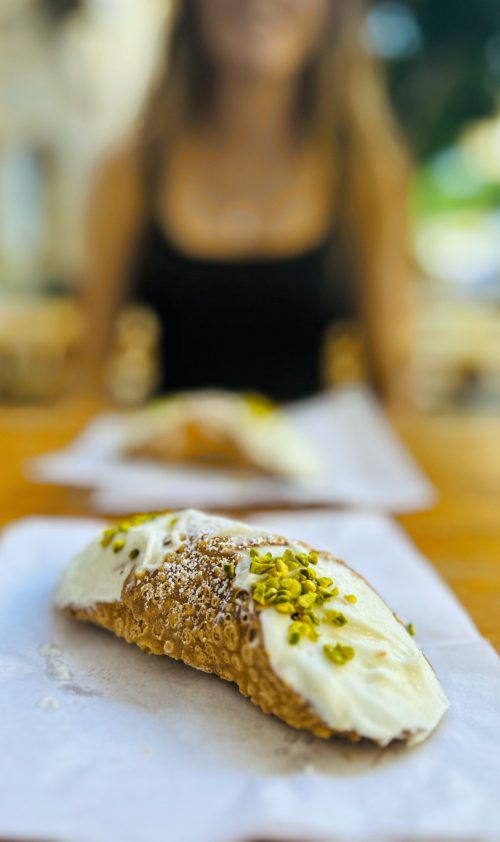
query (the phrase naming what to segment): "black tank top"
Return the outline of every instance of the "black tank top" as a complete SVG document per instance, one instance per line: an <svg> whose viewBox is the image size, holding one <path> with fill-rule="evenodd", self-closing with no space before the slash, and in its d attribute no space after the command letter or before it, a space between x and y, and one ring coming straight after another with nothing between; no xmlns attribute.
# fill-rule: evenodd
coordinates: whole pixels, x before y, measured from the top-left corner
<svg viewBox="0 0 500 842"><path fill-rule="evenodd" d="M297 256L276 259L224 260L209 260L193 258L184 254L172 245L157 223L151 223L143 244L135 276L135 298L151 306L160 317L163 332L161 350L163 376L162 391L212 387L261 392L277 400L294 399L317 391L321 384L321 354L325 330L332 320L344 315L345 306L334 300L324 270L327 243Z"/></svg>

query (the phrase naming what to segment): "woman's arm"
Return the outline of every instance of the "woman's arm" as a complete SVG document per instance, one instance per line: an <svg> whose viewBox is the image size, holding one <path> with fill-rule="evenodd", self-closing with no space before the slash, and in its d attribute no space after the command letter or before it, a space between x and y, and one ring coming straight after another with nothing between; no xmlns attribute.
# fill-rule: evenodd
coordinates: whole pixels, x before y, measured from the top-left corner
<svg viewBox="0 0 500 842"><path fill-rule="evenodd" d="M100 165L96 173L87 209L85 255L82 293L83 297L85 324L85 345L84 350L86 377L91 389L101 389L106 360L112 345L114 322L120 307L129 293L133 264L137 251L145 218L145 197L139 156L137 151L129 147L119 151Z"/></svg>
<svg viewBox="0 0 500 842"><path fill-rule="evenodd" d="M373 184L365 184L359 210L364 234L359 255L359 305L372 376L385 401L405 407L412 407L414 399L413 362L413 317L410 263L408 252L408 167L399 149L393 149L386 159L385 170L373 173Z"/></svg>

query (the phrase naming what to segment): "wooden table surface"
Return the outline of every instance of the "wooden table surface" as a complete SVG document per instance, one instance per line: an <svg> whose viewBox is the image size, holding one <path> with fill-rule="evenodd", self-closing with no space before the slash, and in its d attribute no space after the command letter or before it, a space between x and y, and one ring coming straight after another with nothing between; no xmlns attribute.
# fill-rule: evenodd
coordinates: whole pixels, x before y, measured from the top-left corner
<svg viewBox="0 0 500 842"><path fill-rule="evenodd" d="M392 414L392 421L399 434L437 488L440 497L437 505L430 511L399 517L399 521L421 551L435 566L469 612L482 633L500 650L500 421L490 418L445 417L441 418L405 417ZM29 483L23 474L23 464L27 458L64 446L78 433L96 410L96 405L86 404L62 405L57 408L4 408L0 410L0 526L26 515L89 515L88 494L84 491Z"/></svg>

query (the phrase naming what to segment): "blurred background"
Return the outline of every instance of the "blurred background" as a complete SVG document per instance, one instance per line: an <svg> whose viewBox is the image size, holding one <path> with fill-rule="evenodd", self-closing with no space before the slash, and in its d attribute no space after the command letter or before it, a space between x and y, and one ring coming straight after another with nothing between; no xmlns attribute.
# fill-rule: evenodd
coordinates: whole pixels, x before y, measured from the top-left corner
<svg viewBox="0 0 500 842"><path fill-rule="evenodd" d="M91 180L97 162L136 119L159 65L169 13L169 0L0 0L0 402L46 402L72 393L84 331L80 300L81 268L84 256L84 221ZM500 411L500 5L497 0L457 3L453 0L394 0L369 4L363 33L369 50L383 62L392 104L414 160L409 216L416 331L416 405L426 413L458 412L491 413ZM152 311L130 306L120 316L116 331L111 398L125 404L139 403L150 395L155 386L157 321ZM339 382L357 376L357 329L348 327L334 336L326 359L326 381ZM130 345L142 347L142 365L130 376Z"/></svg>

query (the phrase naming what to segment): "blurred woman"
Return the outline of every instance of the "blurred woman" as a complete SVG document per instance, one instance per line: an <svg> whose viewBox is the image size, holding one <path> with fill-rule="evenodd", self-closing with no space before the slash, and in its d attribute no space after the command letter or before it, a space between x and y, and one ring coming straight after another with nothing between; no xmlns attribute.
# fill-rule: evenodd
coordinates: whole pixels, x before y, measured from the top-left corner
<svg viewBox="0 0 500 842"><path fill-rule="evenodd" d="M125 299L143 300L157 310L163 325L162 354L165 389L172 390L208 386L258 390L279 399L295 398L321 388L321 356L328 326L353 315L361 323L371 377L386 398L404 400L411 390L408 291L405 239L407 167L378 74L363 44L363 0L182 0L174 5L163 72L136 136L103 169L91 203L87 284L92 358L97 370L109 351L115 314Z"/></svg>

